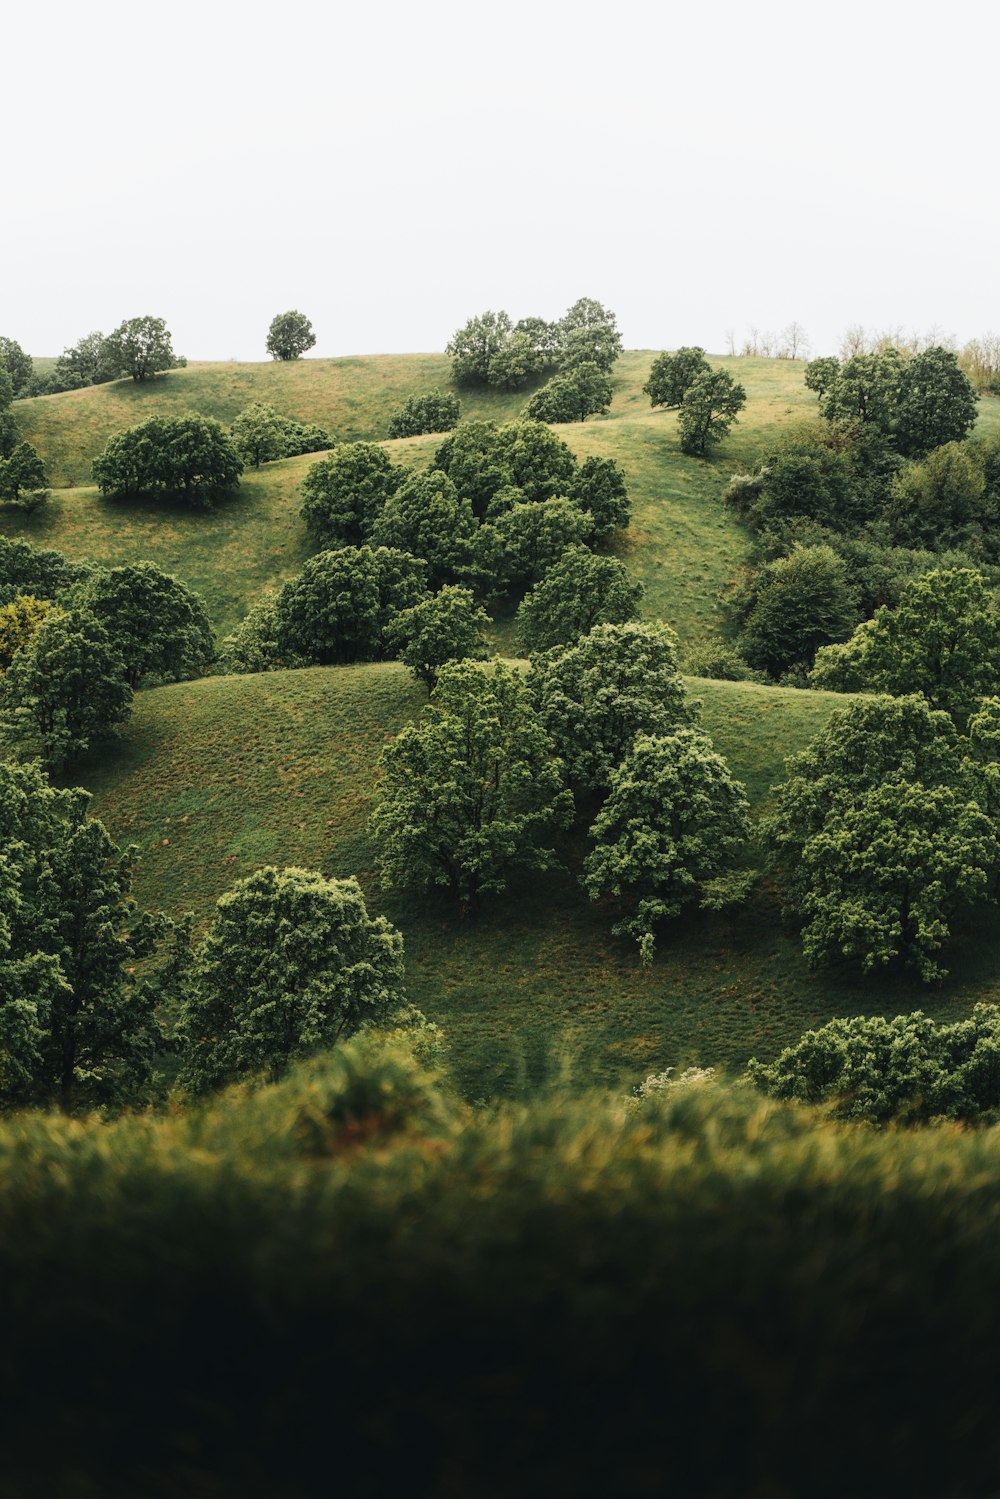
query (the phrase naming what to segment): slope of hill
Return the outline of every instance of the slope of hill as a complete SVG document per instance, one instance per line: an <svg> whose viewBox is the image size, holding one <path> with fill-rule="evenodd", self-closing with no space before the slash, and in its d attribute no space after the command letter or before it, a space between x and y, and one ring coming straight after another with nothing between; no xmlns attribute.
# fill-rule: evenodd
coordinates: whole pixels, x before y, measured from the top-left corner
<svg viewBox="0 0 1000 1499"><path fill-rule="evenodd" d="M122 742L78 774L96 793L95 809L117 836L141 847L138 894L148 905L207 916L214 901L233 881L263 863L312 865L334 875L359 874L374 906L394 919L406 935L409 989L415 1001L448 1031L460 1080L472 1097L539 1080L561 1055L570 1058L580 1076L609 1082L688 1062L737 1066L754 1052L767 1056L831 1015L922 1007L939 1014L964 1013L971 1001L1000 991L996 946L982 939L958 958L955 979L938 994L907 986L859 985L853 974L810 975L766 888L741 918L694 916L665 933L651 971L641 969L634 945L611 937L609 912L589 906L571 875L555 878L487 905L477 921L461 923L447 905L381 894L366 829L379 749L426 699L398 664L305 670L239 678L216 678L143 692ZM688 686L703 701L703 723L759 805L782 772L784 756L805 745L844 699L835 695L698 680Z"/></svg>

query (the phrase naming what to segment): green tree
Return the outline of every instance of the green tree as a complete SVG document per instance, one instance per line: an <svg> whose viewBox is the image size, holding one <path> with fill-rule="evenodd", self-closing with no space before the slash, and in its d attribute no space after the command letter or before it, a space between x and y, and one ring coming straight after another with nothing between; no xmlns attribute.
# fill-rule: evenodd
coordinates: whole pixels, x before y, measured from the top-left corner
<svg viewBox="0 0 1000 1499"><path fill-rule="evenodd" d="M0 673L6 672L16 655L32 641L41 625L55 607L51 601L38 598L30 594L18 594L8 603L0 607Z"/></svg>
<svg viewBox="0 0 1000 1499"><path fill-rule="evenodd" d="M989 489L983 453L973 444L950 442L934 449L921 461L910 462L900 469L892 483L886 515L894 540L905 545L939 550L945 547L970 547L981 551L991 545L998 518L998 496Z"/></svg>
<svg viewBox="0 0 1000 1499"><path fill-rule="evenodd" d="M286 455L287 437L285 419L274 407L262 402L255 402L242 410L233 421L230 431L232 443L243 462L257 469L262 462L271 462Z"/></svg>
<svg viewBox="0 0 1000 1499"><path fill-rule="evenodd" d="M51 612L27 646L16 655L0 684L0 721L13 739L40 756L50 768L57 771L115 732L115 726L130 717L133 692L127 681L124 659L104 627L86 612L74 609L63 613Z"/></svg>
<svg viewBox="0 0 1000 1499"><path fill-rule="evenodd" d="M905 382L905 361L897 349L889 348L879 353L853 355L840 366L837 375L821 399L821 411L829 422L849 427L873 428L887 435L891 434L896 415L902 402Z"/></svg>
<svg viewBox="0 0 1000 1499"><path fill-rule="evenodd" d="M836 357L828 356L814 359L806 364L804 374L804 383L807 389L814 391L820 401L840 376L840 362Z"/></svg>
<svg viewBox="0 0 1000 1499"><path fill-rule="evenodd" d="M499 593L511 588L522 588L543 577L570 547L582 544L589 530L586 518L579 508L568 499L560 498L537 502L519 503L497 517L492 524L482 526L476 538L477 570L484 580L485 591Z"/></svg>
<svg viewBox="0 0 1000 1499"><path fill-rule="evenodd" d="M202 599L182 582L147 561L97 572L77 591L76 603L102 624L124 660L126 680L134 690L145 677L177 680L200 674L215 656L215 635Z"/></svg>
<svg viewBox="0 0 1000 1499"><path fill-rule="evenodd" d="M488 379L491 386L507 391L519 390L541 367L541 360L531 337L526 333L512 330L492 355L489 362Z"/></svg>
<svg viewBox="0 0 1000 1499"><path fill-rule="evenodd" d="M610 408L613 393L611 381L594 362L585 362L557 375L531 397L524 409L527 418L547 423L583 422L590 414L606 414Z"/></svg>
<svg viewBox="0 0 1000 1499"><path fill-rule="evenodd" d="M118 377L120 370L108 341L101 332L95 331L80 338L76 344L65 349L57 360L54 375L56 389L60 391L83 388L96 384L111 382Z"/></svg>
<svg viewBox="0 0 1000 1499"><path fill-rule="evenodd" d="M359 545L369 539L384 505L406 477L406 469L393 464L383 448L371 442L346 443L310 467L302 485L302 515L312 540L322 549Z"/></svg>
<svg viewBox="0 0 1000 1499"><path fill-rule="evenodd" d="M933 707L947 711L962 725L981 697L993 694L1000 684L1000 618L993 595L982 575L970 569L934 570L904 586L897 609L881 608L839 652L827 651L820 665L820 682L827 681L846 655L862 689L896 695L921 693Z"/></svg>
<svg viewBox="0 0 1000 1499"><path fill-rule="evenodd" d="M454 334L446 347L447 354L452 357L453 378L457 384L489 384L492 361L508 341L514 329L508 313L488 311L471 319Z"/></svg>
<svg viewBox="0 0 1000 1499"><path fill-rule="evenodd" d="M25 541L0 536L0 596L14 597L19 593L31 593L41 598L53 599L67 587L89 575L92 570L88 564L72 563L61 553L55 550L37 550Z"/></svg>
<svg viewBox="0 0 1000 1499"><path fill-rule="evenodd" d="M411 472L386 500L372 531L372 543L410 553L426 563L428 585L431 589L461 580L468 574L472 560L474 540L478 527L470 502L460 496L450 478L438 469L425 473Z"/></svg>
<svg viewBox="0 0 1000 1499"><path fill-rule="evenodd" d="M118 373L129 375L137 383L143 382L159 372L176 367L177 361L172 348L171 337L163 319L147 315L123 321L105 340L103 353L106 364Z"/></svg>
<svg viewBox="0 0 1000 1499"><path fill-rule="evenodd" d="M384 917L371 918L356 879L331 879L311 870L265 867L239 882L219 900L213 922L198 949L179 1028L187 1053L181 1081L198 1092L259 1073L275 1081L294 1061L328 1049L369 1022L383 1023L399 1009L403 995L403 940Z"/></svg>
<svg viewBox="0 0 1000 1499"><path fill-rule="evenodd" d="M902 401L893 423L895 446L905 456L924 454L942 445L962 440L970 433L976 421L978 398L955 353L940 346L934 346L915 355L906 365Z"/></svg>
<svg viewBox="0 0 1000 1499"><path fill-rule="evenodd" d="M456 396L436 390L422 396L412 396L391 416L387 435L391 439L449 431L457 426L460 416L460 402Z"/></svg>
<svg viewBox="0 0 1000 1499"><path fill-rule="evenodd" d="M387 639L414 676L432 692L444 666L452 660L485 660L487 655L485 632L490 620L469 589L454 585L445 585L439 592L398 614L387 629Z"/></svg>
<svg viewBox="0 0 1000 1499"><path fill-rule="evenodd" d="M17 446L6 460L0 460L0 500L16 506L24 505L29 496L37 496L46 483L45 469L39 454L31 444L23 442Z"/></svg>
<svg viewBox="0 0 1000 1499"><path fill-rule="evenodd" d="M155 417L110 437L103 454L93 462L93 476L103 494L124 499L160 495L182 498L193 506L207 507L215 497L238 485L244 465L221 422L194 414L178 417Z"/></svg>
<svg viewBox="0 0 1000 1499"><path fill-rule="evenodd" d="M539 317L526 317L518 320L513 329L514 334L526 334L535 349L540 368L550 368L557 362L559 353L559 334L558 325L547 321Z"/></svg>
<svg viewBox="0 0 1000 1499"><path fill-rule="evenodd" d="M160 1030L153 1010L151 986L136 977L136 963L149 956L163 924L137 912L131 893L135 850L118 848L100 823L88 815L89 796L81 790L54 790L34 766L0 762L0 1097L7 1106L58 1102L68 1111L80 1101L92 1105L133 1101L149 1078Z"/></svg>
<svg viewBox="0 0 1000 1499"><path fill-rule="evenodd" d="M827 545L794 548L790 554L762 566L753 584L752 601L739 638L739 648L750 666L776 677L788 671L809 669L819 648L848 638L859 619L843 560Z"/></svg>
<svg viewBox="0 0 1000 1499"><path fill-rule="evenodd" d="M604 541L617 530L627 528L632 518L625 473L613 458L588 457L573 479L568 491L569 495L584 513L588 522L587 539L594 542Z"/></svg>
<svg viewBox="0 0 1000 1499"><path fill-rule="evenodd" d="M739 859L750 835L749 808L743 785L734 780L724 759L714 751L710 738L698 729L684 726L665 736L640 735L621 765L611 773L609 794L589 833L595 845L584 865L584 884L592 900L615 897L625 910L612 931L637 938L644 963L651 960L658 925L675 917Z"/></svg>
<svg viewBox="0 0 1000 1499"><path fill-rule="evenodd" d="M571 644L599 623L621 624L636 619L643 591L642 584L630 580L623 564L616 558L598 557L582 546L573 546L567 550L544 578L531 589L518 608L516 619L517 636L521 646L529 655L555 646Z"/></svg>
<svg viewBox="0 0 1000 1499"><path fill-rule="evenodd" d="M306 316L295 310L276 315L271 321L266 340L266 350L273 359L279 361L289 361L297 359L316 344L316 339L311 323Z"/></svg>
<svg viewBox="0 0 1000 1499"><path fill-rule="evenodd" d="M21 395L31 379L33 371L33 361L24 351L17 341L6 337L0 337L0 366L5 368L11 379L13 395L16 399Z"/></svg>
<svg viewBox="0 0 1000 1499"><path fill-rule="evenodd" d="M652 406L661 406L668 409L680 407L688 390L700 374L712 372L704 351L700 346L681 347L674 353L662 353L654 359L643 392L648 395Z"/></svg>
<svg viewBox="0 0 1000 1499"><path fill-rule="evenodd" d="M13 400L13 382L5 367L0 363L0 459L7 459L21 441L19 429L10 411Z"/></svg>
<svg viewBox="0 0 1000 1499"><path fill-rule="evenodd" d="M275 605L278 650L320 665L383 659L389 650L384 633L400 611L413 607L424 595L424 563L408 554L386 548L359 547L324 551L308 560L300 574L282 587Z"/></svg>
<svg viewBox="0 0 1000 1499"><path fill-rule="evenodd" d="M631 623L598 625L571 646L556 648L533 660L528 682L533 703L563 762L568 783L576 793L604 792L639 734L665 736L691 720L678 663L677 635L664 623Z"/></svg>
<svg viewBox="0 0 1000 1499"><path fill-rule="evenodd" d="M577 472L576 461L569 446L541 422L522 419L505 425L498 431L497 448L505 485L520 487L527 501L540 501L566 494Z"/></svg>
<svg viewBox="0 0 1000 1499"><path fill-rule="evenodd" d="M726 436L746 403L746 389L723 370L712 370L699 374L687 388L680 409L679 426L681 450L687 454L703 456Z"/></svg>
<svg viewBox="0 0 1000 1499"><path fill-rule="evenodd" d="M557 325L560 370L565 371L584 363L594 363L604 374L608 374L622 351L622 340L615 315L593 298L581 298L569 308Z"/></svg>
<svg viewBox="0 0 1000 1499"><path fill-rule="evenodd" d="M470 500L477 518L484 518L496 494L512 482L506 463L498 424L492 421L476 422L465 421L461 423L435 452L433 466L448 474L460 494Z"/></svg>
<svg viewBox="0 0 1000 1499"><path fill-rule="evenodd" d="M532 709L519 674L497 660L489 670L466 660L443 667L432 699L416 724L407 725L382 753L371 826L383 881L392 888L443 887L467 910L474 909L481 895L505 890L513 875L550 868L556 856L546 843L553 829L568 822L572 809L550 741Z"/></svg>

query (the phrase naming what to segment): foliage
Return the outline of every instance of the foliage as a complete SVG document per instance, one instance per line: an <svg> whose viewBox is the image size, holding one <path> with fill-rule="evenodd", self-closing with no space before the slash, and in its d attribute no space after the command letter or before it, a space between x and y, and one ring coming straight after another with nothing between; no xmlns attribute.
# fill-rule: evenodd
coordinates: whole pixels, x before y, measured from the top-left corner
<svg viewBox="0 0 1000 1499"><path fill-rule="evenodd" d="M986 459L988 450L971 443L950 442L934 449L922 460L906 464L894 478L887 507L887 518L894 540L907 546L940 549L950 547L997 551L993 536L997 525L1000 495L988 485Z"/></svg>
<svg viewBox="0 0 1000 1499"><path fill-rule="evenodd" d="M53 599L65 588L89 574L91 570L87 565L72 563L57 550L36 550L26 541L0 536L0 598L12 599L19 593L32 593L41 598Z"/></svg>
<svg viewBox="0 0 1000 1499"><path fill-rule="evenodd" d="M387 435L391 439L450 431L458 425L460 414L460 401L456 396L436 390L423 395L413 395L391 416Z"/></svg>
<svg viewBox="0 0 1000 1499"><path fill-rule="evenodd" d="M419 558L426 564L428 586L433 589L465 578L469 572L478 525L469 501L460 496L450 478L438 469L425 473L411 472L386 499L372 530L371 540L378 546L391 547Z"/></svg>
<svg viewBox="0 0 1000 1499"><path fill-rule="evenodd" d="M662 353L653 361L648 378L642 389L649 396L652 407L661 406L668 409L680 407L687 392L698 376L711 371L704 349L698 346L681 347L674 353Z"/></svg>
<svg viewBox="0 0 1000 1499"><path fill-rule="evenodd" d="M571 306L557 324L560 370L565 371L586 363L593 363L607 375L622 351L622 342L615 315L595 299L583 297Z"/></svg>
<svg viewBox="0 0 1000 1499"><path fill-rule="evenodd" d="M42 492L46 481L45 466L33 445L21 442L12 452L8 458L0 461L0 501L23 508L34 509L44 496Z"/></svg>
<svg viewBox="0 0 1000 1499"><path fill-rule="evenodd" d="M274 407L257 401L243 409L231 425L230 434L235 449L245 464L258 468L262 462L269 462L286 455L286 433L284 419Z"/></svg>
<svg viewBox="0 0 1000 1499"><path fill-rule="evenodd" d="M96 331L80 338L75 345L66 348L57 360L54 373L54 386L57 391L72 390L109 382L117 378L121 372L112 346L102 333Z"/></svg>
<svg viewBox="0 0 1000 1499"><path fill-rule="evenodd" d="M514 488L522 492L520 497L528 501L541 501L568 493L578 469L570 448L541 422L521 420L501 427L492 422L461 423L435 452L434 466L447 473L461 495L469 499L478 518L486 517L498 495L505 489Z"/></svg>
<svg viewBox="0 0 1000 1499"><path fill-rule="evenodd" d="M777 677L795 668L809 668L819 647L847 639L857 622L857 613L843 560L827 545L794 548L789 555L764 565L754 578L738 646L751 667Z"/></svg>
<svg viewBox="0 0 1000 1499"><path fill-rule="evenodd" d="M158 494L182 498L193 506L207 506L215 496L237 485L244 465L223 426L213 419L192 414L180 417L155 417L112 436L101 456L93 463L93 476L102 494L124 499Z"/></svg>
<svg viewBox="0 0 1000 1499"><path fill-rule="evenodd" d="M0 606L0 673L6 672L18 652L31 642L42 624L54 607L50 600L37 598L29 593L16 596L11 602Z"/></svg>
<svg viewBox="0 0 1000 1499"><path fill-rule="evenodd" d="M532 338L527 333L511 331L490 358L488 379L491 386L504 391L515 391L521 389L540 369L541 361Z"/></svg>
<svg viewBox="0 0 1000 1499"><path fill-rule="evenodd" d="M25 389L32 377L33 362L16 340L0 336L0 367L5 369L11 380L13 397L16 398L23 394Z"/></svg>
<svg viewBox="0 0 1000 1499"><path fill-rule="evenodd" d="M767 683L769 679L767 673L752 669L737 647L723 641L713 640L691 652L685 658L684 669L689 675L710 679L738 682L750 682Z"/></svg>
<svg viewBox="0 0 1000 1499"><path fill-rule="evenodd" d="M294 310L274 316L269 327L265 346L268 353L274 360L289 361L297 359L317 342L310 320L304 315Z"/></svg>
<svg viewBox="0 0 1000 1499"><path fill-rule="evenodd" d="M442 666L453 660L483 660L487 656L485 632L489 624L488 616L468 588L446 584L436 594L397 614L385 634L401 660L430 692L435 688Z"/></svg>
<svg viewBox="0 0 1000 1499"><path fill-rule="evenodd" d="M881 432L898 452L907 457L920 456L943 444L964 439L975 423L977 397L954 352L934 345L907 359L893 346L873 353L858 353L847 359L835 373L826 366L821 374L826 384L821 395L820 408L829 422L872 427Z"/></svg>
<svg viewBox="0 0 1000 1499"><path fill-rule="evenodd" d="M468 660L444 666L431 701L416 724L408 725L382 752L371 827L383 881L392 888L443 887L467 910L475 908L481 895L504 891L513 875L551 867L555 853L542 842L572 815L572 797L563 789L559 763L553 758L551 742L531 706L521 677L498 660L488 670Z"/></svg>
<svg viewBox="0 0 1000 1499"><path fill-rule="evenodd" d="M519 503L498 516L492 524L482 526L476 538L476 566L487 592L501 592L511 587L521 588L543 577L572 546L578 546L585 540L589 529L586 518L579 508L567 498Z"/></svg>
<svg viewBox="0 0 1000 1499"><path fill-rule="evenodd" d="M995 1121L1000 1110L1000 1012L993 1004L976 1004L970 1018L941 1025L919 1011L889 1019L878 1016L837 1019L804 1035L768 1065L754 1059L748 1065L749 1079L771 1097L828 1105L834 1116L880 1124L896 1121L911 1125L942 1117L969 1122Z"/></svg>
<svg viewBox="0 0 1000 1499"><path fill-rule="evenodd" d="M678 666L677 637L668 626L658 623L599 624L570 647L558 647L533 660L528 681L533 703L564 764L567 781L575 793L605 792L638 735L665 735L692 720Z"/></svg>
<svg viewBox="0 0 1000 1499"><path fill-rule="evenodd" d="M380 1022L390 1017L402 998L403 938L383 917L370 918L357 879L329 879L314 871L268 866L240 881L218 901L215 917L198 950L179 1029L187 1052L181 1081L199 1092L258 1073L274 1081L295 1061L328 1049L370 1021Z"/></svg>
<svg viewBox="0 0 1000 1499"><path fill-rule="evenodd" d="M148 561L95 573L77 592L75 602L104 626L124 660L126 679L134 690L146 676L173 681L200 674L215 655L215 637L202 599L183 583Z"/></svg>
<svg viewBox="0 0 1000 1499"><path fill-rule="evenodd" d="M385 632L398 613L415 605L424 595L424 562L391 548L362 546L323 551L308 560L301 573L281 589L274 608L279 651L321 664L380 659L389 653Z"/></svg>
<svg viewBox="0 0 1000 1499"><path fill-rule="evenodd" d="M143 382L159 372L176 367L177 361L164 319L147 315L126 320L115 329L104 342L103 361L118 374L130 375L135 383Z"/></svg>
<svg viewBox="0 0 1000 1499"><path fill-rule="evenodd" d="M718 876L738 859L749 836L749 807L743 786L734 780L725 761L714 750L708 736L698 729L682 726L667 736L640 735L610 778L609 796L589 831L594 845L584 864L584 885L593 900L611 896L622 902L626 912L613 928L616 934L636 937L644 963L652 958L657 927L695 900L704 884Z"/></svg>
<svg viewBox="0 0 1000 1499"><path fill-rule="evenodd" d="M369 539L384 505L406 476L406 470L393 464L383 448L375 442L346 443L310 467L302 485L302 515L312 539L321 548L358 545Z"/></svg>
<svg viewBox="0 0 1000 1499"><path fill-rule="evenodd" d="M814 391L820 401L839 377L840 363L836 357L828 356L813 359L806 364L804 372L804 383L807 389Z"/></svg>
<svg viewBox="0 0 1000 1499"><path fill-rule="evenodd" d="M532 396L525 407L524 415L528 418L547 423L583 422L589 414L605 414L609 411L613 393L611 381L595 362L589 361L576 364L564 372L558 374Z"/></svg>
<svg viewBox="0 0 1000 1499"><path fill-rule="evenodd" d="M746 403L746 390L726 370L711 370L697 375L685 392L680 410L679 422L680 444L683 453L704 457L710 448L723 441Z"/></svg>
<svg viewBox="0 0 1000 1499"><path fill-rule="evenodd" d="M159 1035L147 987L135 979L135 963L150 953L159 924L138 914L131 896L134 849L118 849L101 823L89 817L86 792L51 789L37 767L0 762L0 1097L5 1105L58 1101L68 1111L81 1097L90 1104L132 1101L150 1075L153 1050Z"/></svg>
<svg viewBox="0 0 1000 1499"><path fill-rule="evenodd" d="M844 647L824 652L816 685L831 685L849 664L851 678L866 690L896 694L921 693L933 707L944 709L962 724L981 697L995 692L1000 684L1000 618L993 595L981 574L969 569L935 570L905 585L897 608L881 607Z"/></svg>
<svg viewBox="0 0 1000 1499"><path fill-rule="evenodd" d="M573 546L568 549L543 579L532 588L518 608L516 620L519 643L529 655L555 646L571 644L598 624L623 624L636 618L643 591L641 584L631 580L623 564L616 558L596 556L583 546Z"/></svg>
<svg viewBox="0 0 1000 1499"><path fill-rule="evenodd" d="M488 311L471 319L454 334L446 347L447 354L451 356L453 377L458 384L491 383L491 366L496 355L501 351L513 332L513 326L508 313Z"/></svg>
<svg viewBox="0 0 1000 1499"><path fill-rule="evenodd" d="M48 767L57 771L115 732L115 726L130 716L132 695L122 654L102 624L84 611L73 609L61 614L52 611L23 650L17 653L0 684L0 722L11 738L40 755Z"/></svg>
<svg viewBox="0 0 1000 1499"><path fill-rule="evenodd" d="M586 515L588 522L588 540L599 542L605 540L617 530L628 528L631 517L631 506L624 472L614 458L591 456L584 461L568 488L570 496Z"/></svg>
<svg viewBox="0 0 1000 1499"><path fill-rule="evenodd" d="M253 606L234 632L223 640L219 652L218 670L225 674L251 674L272 670L301 668L309 664L307 658L288 651L283 652L279 644L279 626L277 608L279 592L275 590L267 594Z"/></svg>

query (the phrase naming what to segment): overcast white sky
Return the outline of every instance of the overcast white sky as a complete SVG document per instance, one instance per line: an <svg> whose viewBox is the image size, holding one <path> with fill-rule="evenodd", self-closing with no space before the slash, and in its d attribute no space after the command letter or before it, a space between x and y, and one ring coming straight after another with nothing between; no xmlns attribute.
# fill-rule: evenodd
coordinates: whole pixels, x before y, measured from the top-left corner
<svg viewBox="0 0 1000 1499"><path fill-rule="evenodd" d="M244 0L96 1L9 7L3 24L4 134L0 247L0 330L34 354L54 354L86 333L148 311L166 317L177 350L193 358L260 358L270 317L294 306L313 319L318 355L442 349L455 327L484 308L554 317L583 294L616 310L627 347L724 346L725 329L805 323L815 353L833 351L846 324L949 329L961 339L998 328L997 58L1000 6L993 0L924 5L914 0L712 0L513 1L489 7L447 0L359 5Z"/></svg>

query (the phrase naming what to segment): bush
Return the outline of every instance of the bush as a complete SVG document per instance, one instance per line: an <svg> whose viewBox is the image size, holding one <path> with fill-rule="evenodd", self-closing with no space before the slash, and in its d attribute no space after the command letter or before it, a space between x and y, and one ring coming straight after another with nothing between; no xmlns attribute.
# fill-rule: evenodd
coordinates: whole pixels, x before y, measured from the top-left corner
<svg viewBox="0 0 1000 1499"><path fill-rule="evenodd" d="M123 499L160 495L182 498L194 506L207 506L214 497L236 486L244 465L223 426L213 419L193 414L179 417L154 417L111 437L102 455L93 463L93 476L102 494Z"/></svg>
<svg viewBox="0 0 1000 1499"><path fill-rule="evenodd" d="M412 396L391 416L387 436L392 439L449 431L457 426L460 416L460 402L456 396L436 390L422 396Z"/></svg>
<svg viewBox="0 0 1000 1499"><path fill-rule="evenodd" d="M582 422L591 414L605 414L609 411L613 395L612 381L593 362L582 362L563 373L557 375L531 397L524 409L524 417L546 423L561 423Z"/></svg>

